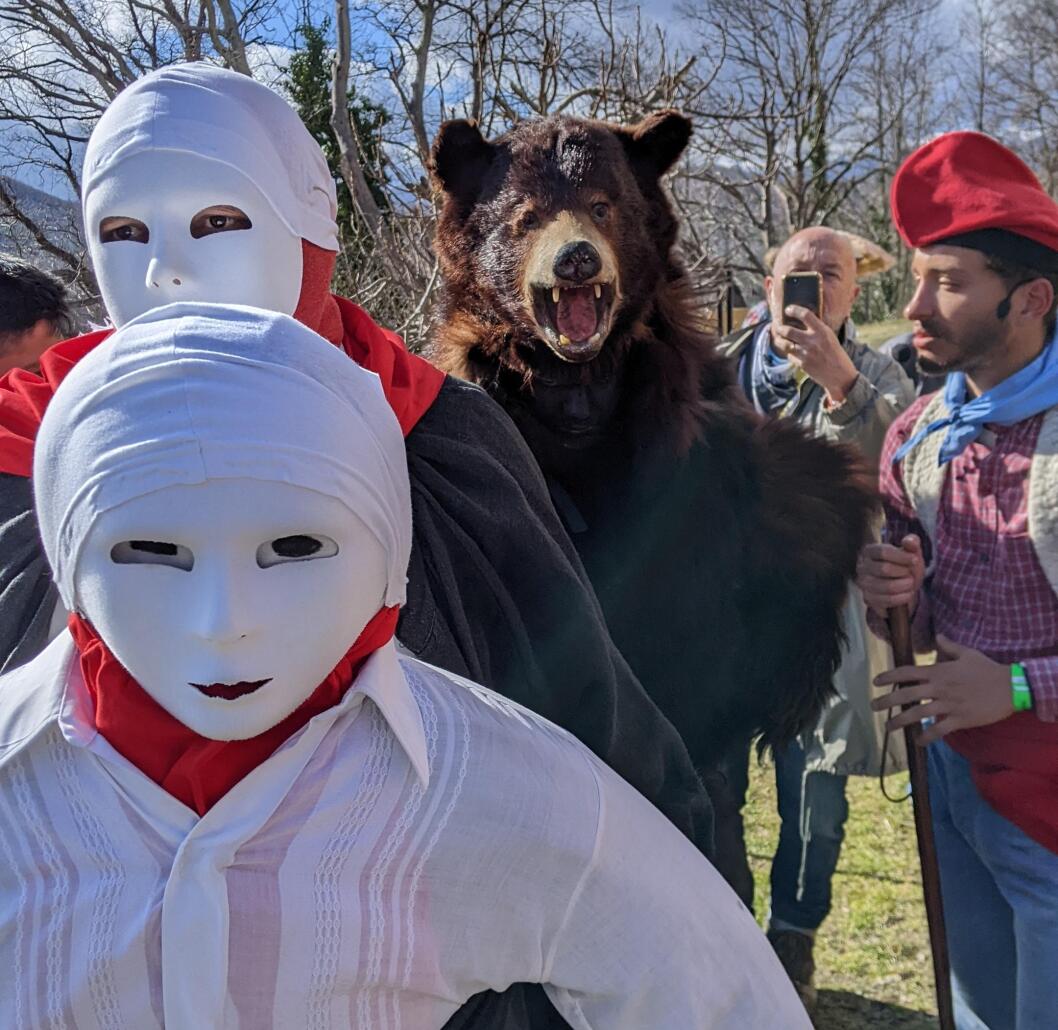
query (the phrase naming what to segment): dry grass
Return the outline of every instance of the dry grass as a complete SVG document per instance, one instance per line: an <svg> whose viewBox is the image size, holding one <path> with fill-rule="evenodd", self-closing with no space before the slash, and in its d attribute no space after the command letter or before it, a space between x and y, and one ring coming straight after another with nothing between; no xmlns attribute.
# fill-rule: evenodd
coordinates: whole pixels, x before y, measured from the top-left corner
<svg viewBox="0 0 1058 1030"><path fill-rule="evenodd" d="M872 1030L883 1027L904 1030L935 1030L933 985L910 801L896 805L882 797L876 779L852 778L849 782L850 815L845 843L834 883L834 909L817 937L816 953L819 1006L814 1023L819 1030ZM773 766L752 768L750 794L745 813L748 848L756 882L758 912L762 915L767 906L769 869L778 834ZM906 776L892 777L888 788L893 795L906 789Z"/></svg>

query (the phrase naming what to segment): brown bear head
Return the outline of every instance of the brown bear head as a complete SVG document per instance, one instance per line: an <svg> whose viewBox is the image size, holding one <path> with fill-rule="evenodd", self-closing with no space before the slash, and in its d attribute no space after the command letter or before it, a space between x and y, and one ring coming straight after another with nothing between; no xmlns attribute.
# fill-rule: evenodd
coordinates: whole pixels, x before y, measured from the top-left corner
<svg viewBox="0 0 1058 1030"><path fill-rule="evenodd" d="M443 124L433 147L431 172L442 199L435 243L442 279L441 297L427 354L443 370L482 384L506 406L543 462L543 451L591 449L619 423L636 436L648 424L651 435L669 431L684 448L696 430L702 365L712 360L712 350L692 312L688 280L671 254L679 226L660 180L686 149L692 123L676 111L662 111L628 127L558 115L523 123L491 142L469 120Z"/></svg>
<svg viewBox="0 0 1058 1030"><path fill-rule="evenodd" d="M632 324L650 301L676 236L676 220L658 181L685 148L692 130L688 118L666 110L628 128L563 116L523 123L493 143L485 140L473 122L452 121L443 125L433 146L432 171L444 199L435 243L447 292L462 310L495 316L523 335L541 341L557 359L569 363L589 362L599 354L611 333Z"/></svg>

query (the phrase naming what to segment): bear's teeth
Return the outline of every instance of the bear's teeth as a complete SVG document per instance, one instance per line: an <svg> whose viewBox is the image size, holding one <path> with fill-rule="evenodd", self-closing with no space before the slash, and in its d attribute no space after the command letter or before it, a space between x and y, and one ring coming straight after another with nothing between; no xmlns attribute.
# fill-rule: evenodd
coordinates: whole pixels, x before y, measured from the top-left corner
<svg viewBox="0 0 1058 1030"><path fill-rule="evenodd" d="M560 287L554 286L552 292L553 302L558 305L560 298Z"/></svg>
<svg viewBox="0 0 1058 1030"><path fill-rule="evenodd" d="M564 346L568 346L571 344L571 340L566 336L564 334L560 334L559 339L560 344Z"/></svg>
<svg viewBox="0 0 1058 1030"><path fill-rule="evenodd" d="M596 344L599 340L601 334L597 332L591 336L588 340L589 344Z"/></svg>
<svg viewBox="0 0 1058 1030"><path fill-rule="evenodd" d="M594 293L596 299L600 299L602 292L601 284L596 283L594 286Z"/></svg>

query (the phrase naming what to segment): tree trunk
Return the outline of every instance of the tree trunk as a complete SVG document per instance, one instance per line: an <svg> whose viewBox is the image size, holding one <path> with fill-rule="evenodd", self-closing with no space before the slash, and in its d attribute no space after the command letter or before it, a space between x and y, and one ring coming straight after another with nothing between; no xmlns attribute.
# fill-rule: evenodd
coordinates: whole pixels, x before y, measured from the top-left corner
<svg viewBox="0 0 1058 1030"><path fill-rule="evenodd" d="M348 0L336 0L335 6L337 37L332 80L332 100L331 123L338 141L341 171L355 206L369 232L376 241L381 242L383 231L382 215L371 191L362 167L358 142L349 116L348 81L350 62L351 34Z"/></svg>

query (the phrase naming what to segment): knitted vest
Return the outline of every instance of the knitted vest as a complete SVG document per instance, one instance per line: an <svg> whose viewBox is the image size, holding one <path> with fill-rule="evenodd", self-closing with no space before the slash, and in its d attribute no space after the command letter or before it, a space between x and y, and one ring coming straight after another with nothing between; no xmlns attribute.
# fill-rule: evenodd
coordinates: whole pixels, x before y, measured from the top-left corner
<svg viewBox="0 0 1058 1030"><path fill-rule="evenodd" d="M1028 507L1028 533L1041 566L1053 591L1058 595L1058 406L1046 411L1030 467ZM931 540L935 538L938 509L949 466L938 464L939 454L945 433L941 431L928 436L901 460L901 469L905 491L918 519ZM933 421L947 414L943 393L938 393L925 406L911 432L912 437Z"/></svg>

